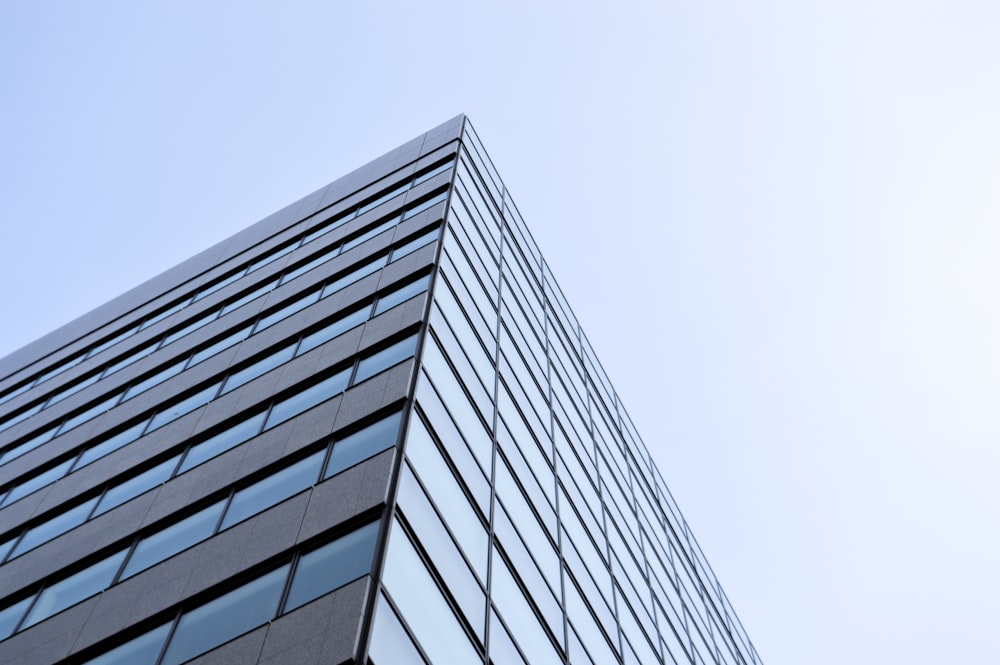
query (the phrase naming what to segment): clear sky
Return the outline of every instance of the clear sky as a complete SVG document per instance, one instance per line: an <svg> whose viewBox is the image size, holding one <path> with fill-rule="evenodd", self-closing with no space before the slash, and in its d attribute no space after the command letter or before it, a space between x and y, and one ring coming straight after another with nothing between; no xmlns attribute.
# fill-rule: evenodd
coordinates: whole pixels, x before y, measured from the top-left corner
<svg viewBox="0 0 1000 665"><path fill-rule="evenodd" d="M1000 409L1000 4L993 0L734 1L426 3L98 2L0 2L0 356L5 354L460 112L468 112L766 664L1000 663L995 621L1000 617Z"/></svg>

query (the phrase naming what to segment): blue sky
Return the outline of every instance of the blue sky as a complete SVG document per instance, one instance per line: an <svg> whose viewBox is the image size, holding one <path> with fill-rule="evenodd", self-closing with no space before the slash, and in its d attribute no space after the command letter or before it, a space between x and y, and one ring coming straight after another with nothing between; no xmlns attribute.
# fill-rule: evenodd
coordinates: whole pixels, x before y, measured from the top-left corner
<svg viewBox="0 0 1000 665"><path fill-rule="evenodd" d="M459 112L469 113L765 662L815 665L999 661L994 619L1000 614L1000 495L996 481L1000 458L1000 297L1000 189L1000 4L984 1L654 2L650 3L380 3L128 2L0 3L0 189L2 356Z"/></svg>

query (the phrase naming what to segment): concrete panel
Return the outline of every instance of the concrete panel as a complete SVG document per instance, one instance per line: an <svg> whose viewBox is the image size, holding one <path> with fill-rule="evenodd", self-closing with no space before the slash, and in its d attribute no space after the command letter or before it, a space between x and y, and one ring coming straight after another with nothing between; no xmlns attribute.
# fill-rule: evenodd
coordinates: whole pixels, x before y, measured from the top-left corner
<svg viewBox="0 0 1000 665"><path fill-rule="evenodd" d="M319 484L313 490L299 536L299 542L305 541L345 521L385 503L394 467L395 449L389 449Z"/></svg>
<svg viewBox="0 0 1000 665"><path fill-rule="evenodd" d="M259 665L335 665L352 661L355 655L371 579L367 575L279 618L271 624L260 655Z"/></svg>

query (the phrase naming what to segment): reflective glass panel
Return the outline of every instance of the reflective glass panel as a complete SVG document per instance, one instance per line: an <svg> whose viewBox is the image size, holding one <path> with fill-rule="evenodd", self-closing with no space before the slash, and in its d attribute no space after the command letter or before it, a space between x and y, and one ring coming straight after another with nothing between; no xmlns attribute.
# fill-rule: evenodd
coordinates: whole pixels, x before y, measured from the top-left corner
<svg viewBox="0 0 1000 665"><path fill-rule="evenodd" d="M219 384L214 383L158 412L152 419L148 431L152 431L177 419L191 412L212 400L218 392Z"/></svg>
<svg viewBox="0 0 1000 665"><path fill-rule="evenodd" d="M124 579L150 567L211 536L214 532L225 503L224 500L202 510L177 523L141 539L130 556L121 576Z"/></svg>
<svg viewBox="0 0 1000 665"><path fill-rule="evenodd" d="M401 413L397 413L372 424L359 431L338 440L334 445L331 457L324 478L328 478L386 449L395 445L399 428Z"/></svg>
<svg viewBox="0 0 1000 665"><path fill-rule="evenodd" d="M425 661L420 655L409 636L406 632L384 594L380 594L374 620L369 650L369 657L374 665L425 665Z"/></svg>
<svg viewBox="0 0 1000 665"><path fill-rule="evenodd" d="M366 306L342 316L332 323L304 337L295 355L300 355L319 346L362 323L368 319L370 306Z"/></svg>
<svg viewBox="0 0 1000 665"><path fill-rule="evenodd" d="M266 413L262 411L191 447L187 453L177 473L182 473L240 444L255 436L260 432Z"/></svg>
<svg viewBox="0 0 1000 665"><path fill-rule="evenodd" d="M61 464L35 476L10 489L0 506L6 506L24 497L64 476L68 471L74 460L67 460Z"/></svg>
<svg viewBox="0 0 1000 665"><path fill-rule="evenodd" d="M225 349L247 338L249 335L253 326L245 326L220 340L201 350L194 353L191 357L187 366L190 367L201 362L206 359L215 355Z"/></svg>
<svg viewBox="0 0 1000 665"><path fill-rule="evenodd" d="M360 361L354 381L354 385L412 356L416 350L417 335L412 335Z"/></svg>
<svg viewBox="0 0 1000 665"><path fill-rule="evenodd" d="M374 312L375 316L427 290L430 280L430 275L427 275L422 278L408 284L394 291L379 297Z"/></svg>
<svg viewBox="0 0 1000 665"><path fill-rule="evenodd" d="M11 553L11 558L15 557L40 545L72 529L85 521L98 501L97 497L72 508L35 527L28 530Z"/></svg>
<svg viewBox="0 0 1000 665"><path fill-rule="evenodd" d="M434 664L461 664L481 662L482 658L472 644L405 532L395 523L393 527L383 577L383 582L393 601L399 608L420 645Z"/></svg>
<svg viewBox="0 0 1000 665"><path fill-rule="evenodd" d="M186 358L172 364L148 377L131 385L125 393L124 400L127 400L155 386L180 373L184 368L187 360Z"/></svg>
<svg viewBox="0 0 1000 665"><path fill-rule="evenodd" d="M258 360L252 364L240 370L234 372L226 379L220 394L228 392L260 376L293 358L295 350L295 343L277 350Z"/></svg>
<svg viewBox="0 0 1000 665"><path fill-rule="evenodd" d="M108 489L94 513L96 515L101 514L165 482L170 478L180 456L165 461L137 476Z"/></svg>
<svg viewBox="0 0 1000 665"><path fill-rule="evenodd" d="M313 407L342 392L346 389L350 370L344 370L275 404L267 418L265 429L273 427Z"/></svg>
<svg viewBox="0 0 1000 665"><path fill-rule="evenodd" d="M69 577L47 587L39 595L37 601L26 618L22 628L33 625L107 588L112 582L128 550L123 550Z"/></svg>
<svg viewBox="0 0 1000 665"><path fill-rule="evenodd" d="M299 561L289 592L284 611L288 612L343 585L368 573L371 567L373 553L380 522L376 521L341 537L334 541L302 556Z"/></svg>
<svg viewBox="0 0 1000 665"><path fill-rule="evenodd" d="M132 442L140 437L147 424L146 420L139 423L85 450L77 461L73 468L75 470L92 462Z"/></svg>
<svg viewBox="0 0 1000 665"><path fill-rule="evenodd" d="M250 582L202 606L185 613L180 619L162 661L162 665L177 665L271 620L276 615L279 599L290 567L286 565Z"/></svg>
<svg viewBox="0 0 1000 665"><path fill-rule="evenodd" d="M313 485L317 480L326 450L322 450L298 462L235 493L221 525L220 529L225 529L282 501Z"/></svg>
<svg viewBox="0 0 1000 665"><path fill-rule="evenodd" d="M87 661L84 665L155 665L173 623L172 621L127 642L112 650Z"/></svg>
<svg viewBox="0 0 1000 665"><path fill-rule="evenodd" d="M253 331L256 333L306 308L319 300L320 291L316 290L303 296L299 297L275 311L261 318Z"/></svg>
<svg viewBox="0 0 1000 665"><path fill-rule="evenodd" d="M0 610L0 641L13 633L28 607L34 599L33 595Z"/></svg>

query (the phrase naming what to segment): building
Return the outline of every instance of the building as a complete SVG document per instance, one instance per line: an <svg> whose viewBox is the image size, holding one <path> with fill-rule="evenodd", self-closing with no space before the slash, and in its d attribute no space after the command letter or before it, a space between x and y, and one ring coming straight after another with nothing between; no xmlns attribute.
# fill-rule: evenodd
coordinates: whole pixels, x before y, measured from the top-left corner
<svg viewBox="0 0 1000 665"><path fill-rule="evenodd" d="M643 663L750 664L760 661L472 127L462 115L331 184L0 361L0 662L26 665L59 662L113 664L372 662L378 665L489 663L512 665Z"/></svg>

